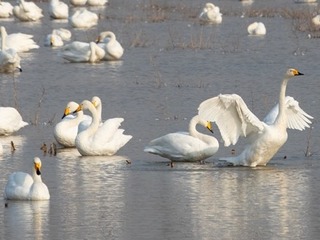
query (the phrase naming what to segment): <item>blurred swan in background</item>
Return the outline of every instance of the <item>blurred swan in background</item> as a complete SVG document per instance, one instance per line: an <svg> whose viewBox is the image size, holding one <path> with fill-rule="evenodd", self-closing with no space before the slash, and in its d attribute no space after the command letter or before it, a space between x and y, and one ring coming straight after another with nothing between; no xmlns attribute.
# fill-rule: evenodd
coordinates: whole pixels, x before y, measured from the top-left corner
<svg viewBox="0 0 320 240"><path fill-rule="evenodd" d="M220 24L222 21L222 15L220 12L220 8L212 3L206 3L206 4L199 16L199 19L204 22L207 22L216 24Z"/></svg>
<svg viewBox="0 0 320 240"><path fill-rule="evenodd" d="M13 33L8 35L6 31L5 27L1 27L3 28L3 35L5 35L5 47L14 49L17 52L26 52L33 49L38 49L39 47L33 39L33 35L21 33ZM2 39L2 34L1 37Z"/></svg>
<svg viewBox="0 0 320 240"><path fill-rule="evenodd" d="M49 7L49 13L52 18L57 19L67 19L69 15L69 8L67 4L59 0L50 0Z"/></svg>
<svg viewBox="0 0 320 240"><path fill-rule="evenodd" d="M91 63L98 62L103 59L104 55L105 55L105 51L99 47L96 43L93 42L87 43L76 41L73 42L66 45L62 48L60 53L61 57L71 62L89 62Z"/></svg>
<svg viewBox="0 0 320 240"><path fill-rule="evenodd" d="M90 6L102 6L106 4L107 2L108 4L108 0L87 0L87 4Z"/></svg>
<svg viewBox="0 0 320 240"><path fill-rule="evenodd" d="M82 6L86 5L87 0L70 0L70 4L72 4L74 6Z"/></svg>
<svg viewBox="0 0 320 240"><path fill-rule="evenodd" d="M105 55L103 59L106 60L112 61L113 60L119 60L122 56L124 52L124 50L120 43L116 40L116 37L114 33L110 31L104 31L106 32L101 32L98 37L97 42L100 47L105 50Z"/></svg>
<svg viewBox="0 0 320 240"><path fill-rule="evenodd" d="M3 73L9 73L13 72L17 69L21 70L20 62L21 60L19 56L15 50L11 48L6 47L7 35L5 28L2 25L0 28L1 38L1 42L0 61L0 72ZM8 125L9 123L6 122ZM1 122L1 117L0 120Z"/></svg>
<svg viewBox="0 0 320 240"><path fill-rule="evenodd" d="M98 16L97 14L92 12L85 9L79 9L81 10L77 10L69 19L69 21L72 27L77 28L89 28L94 26L98 24Z"/></svg>
<svg viewBox="0 0 320 240"><path fill-rule="evenodd" d="M65 147L75 147L75 141L77 134L85 129L91 124L92 119L89 115L84 115L83 111L78 111L75 116L70 114L72 114L75 110L76 111L79 106L80 105L75 102L69 102L66 107L61 121L55 125L53 135L54 133L54 137L58 143Z"/></svg>
<svg viewBox="0 0 320 240"><path fill-rule="evenodd" d="M312 23L317 26L319 26L320 24L320 14L316 15L316 16L312 18Z"/></svg>
<svg viewBox="0 0 320 240"><path fill-rule="evenodd" d="M0 5L0 18L8 18L12 16L13 16L13 5L12 7L11 3L7 2L2 2L1 0Z"/></svg>
<svg viewBox="0 0 320 240"><path fill-rule="evenodd" d="M261 22L255 22L251 24L250 24L247 29L247 30L250 36L251 35L264 35L266 34L266 30L265 25Z"/></svg>
<svg viewBox="0 0 320 240"><path fill-rule="evenodd" d="M37 6L34 2L27 2L23 0L18 0L17 4L19 5L14 6L13 11L14 16L20 20L21 21L36 21L43 17L42 10L42 9Z"/></svg>
<svg viewBox="0 0 320 240"><path fill-rule="evenodd" d="M144 151L153 154L158 155L162 157L170 159L172 161L182 161L187 162L202 161L214 155L218 151L219 147L219 143L215 137L204 134L197 131L196 125L199 124L207 128L212 132L211 123L202 119L197 115L190 120L189 127L189 132L180 132L170 133L161 137L155 139L151 141L144 149Z"/></svg>
<svg viewBox="0 0 320 240"><path fill-rule="evenodd" d="M23 121L23 120L20 114L15 108L9 107L0 107L0 135L10 135L23 127L28 125L28 123Z"/></svg>
<svg viewBox="0 0 320 240"><path fill-rule="evenodd" d="M93 119L91 125L85 130L79 133L76 138L76 147L82 156L92 156L113 155L130 140L132 136L123 134L124 130L119 128L121 124L124 120L123 118L114 118L106 120L101 126L100 122L100 118L94 105L89 100L84 100L79 106L76 111L89 110L91 114Z"/></svg>
<svg viewBox="0 0 320 240"><path fill-rule="evenodd" d="M52 31L52 35L53 34L60 36L63 41L70 41L71 39L72 34L71 33L68 29L62 28L58 28L60 29L55 29Z"/></svg>
<svg viewBox="0 0 320 240"><path fill-rule="evenodd" d="M295 69L288 69L282 82L280 90L278 112L277 114L271 111L265 119L266 122L260 121L249 109L241 97L235 94L227 94L208 99L201 103L198 110L200 117L216 123L219 129L225 145L236 144L240 136L248 137L249 142L243 151L239 156L234 157L220 158L234 165L240 165L254 167L260 165L265 166L284 144L287 140L288 136L287 132L287 128L302 130L308 127L311 122L312 117L303 111L299 106L297 101L292 101L285 96L288 81L293 77L304 75Z"/></svg>
<svg viewBox="0 0 320 240"><path fill-rule="evenodd" d="M27 173L21 172L15 172L9 175L7 183L5 187L4 195L6 199L15 200L46 200L50 199L49 191L46 185L42 181L40 169L41 169L41 161L38 157L34 157L33 166L32 176Z"/></svg>
<svg viewBox="0 0 320 240"><path fill-rule="evenodd" d="M48 34L45 39L44 45L47 46L55 47L59 47L64 45L63 41L60 36L59 36L55 34L51 33L52 34Z"/></svg>

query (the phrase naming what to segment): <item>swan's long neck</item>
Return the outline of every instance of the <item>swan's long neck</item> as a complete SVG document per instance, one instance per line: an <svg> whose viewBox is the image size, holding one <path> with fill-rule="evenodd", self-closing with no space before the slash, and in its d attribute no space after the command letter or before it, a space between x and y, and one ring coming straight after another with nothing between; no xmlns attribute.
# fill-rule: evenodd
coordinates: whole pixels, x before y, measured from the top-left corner
<svg viewBox="0 0 320 240"><path fill-rule="evenodd" d="M279 99L279 112L277 117L275 121L275 125L282 125L286 126L286 120L285 108L285 104L286 90L289 79L288 77L285 77L282 82L280 90Z"/></svg>
<svg viewBox="0 0 320 240"><path fill-rule="evenodd" d="M100 122L100 117L98 115L97 111L93 105L88 106L87 108L90 112L92 116L92 121L90 125L85 132L89 133L90 135L95 133L99 126Z"/></svg>
<svg viewBox="0 0 320 240"><path fill-rule="evenodd" d="M34 167L33 169L33 175L32 176L35 183L38 182L42 182L42 179L40 174L39 176L36 172L36 170Z"/></svg>
<svg viewBox="0 0 320 240"><path fill-rule="evenodd" d="M196 116L195 116L190 120L189 127L189 131L190 135L208 144L213 145L211 144L216 144L217 140L215 138L205 134L201 133L197 131L196 126L199 122L200 124L200 119L198 115Z"/></svg>

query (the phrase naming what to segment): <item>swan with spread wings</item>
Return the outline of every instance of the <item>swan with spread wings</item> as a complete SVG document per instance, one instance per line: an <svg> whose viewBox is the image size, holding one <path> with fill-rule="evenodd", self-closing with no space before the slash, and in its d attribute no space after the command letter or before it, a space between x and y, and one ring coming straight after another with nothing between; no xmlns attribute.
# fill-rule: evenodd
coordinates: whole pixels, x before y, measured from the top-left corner
<svg viewBox="0 0 320 240"><path fill-rule="evenodd" d="M287 128L301 130L310 127L312 116L309 115L299 107L299 103L291 97L285 96L288 80L294 77L304 75L297 70L290 68L287 71L281 85L278 105L275 106L267 116L264 121L260 121L249 109L241 97L235 94L221 94L213 98L208 99L201 103L198 109L200 117L216 123L221 133L225 146L236 144L240 136L247 137L249 142L241 154L234 157L220 158L236 166L238 165L254 167L261 165L265 166L285 143L288 137Z"/></svg>

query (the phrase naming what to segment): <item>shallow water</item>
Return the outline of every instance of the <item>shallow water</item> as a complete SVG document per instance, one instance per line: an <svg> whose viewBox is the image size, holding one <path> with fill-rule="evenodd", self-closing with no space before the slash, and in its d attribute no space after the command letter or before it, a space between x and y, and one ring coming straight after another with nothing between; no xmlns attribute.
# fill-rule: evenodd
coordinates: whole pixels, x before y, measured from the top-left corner
<svg viewBox="0 0 320 240"><path fill-rule="evenodd" d="M34 34L41 48L21 55L23 72L18 75L0 75L0 105L17 107L29 125L12 136L0 138L6 152L0 158L0 190L4 188L9 173L17 170L31 172L31 163L34 156L40 156L43 162L43 179L52 194L49 202L25 202L9 201L5 208L5 200L0 199L0 238L9 239L143 239L316 239L319 235L319 223L320 211L318 201L320 196L319 177L319 100L319 38L307 38L308 31L297 31L294 27L304 21L280 16L266 17L248 17L255 9L267 12L282 9L312 14L318 9L318 5L294 4L292 0L280 1L256 1L250 6L242 6L240 2L233 0L216 1L224 15L222 25L200 25L196 17L205 2L189 1L122 1L110 1L109 7L93 9L102 15L98 27L87 30L72 30L74 40L93 41L100 31L113 30L125 49L123 60L115 63L104 62L97 64L69 64L58 56L59 49L43 47L44 38L53 28L66 27L70 29L66 21L50 21L46 10L45 17L40 23L22 23L12 20L1 20L1 24L7 28L8 33L19 32ZM216 164L218 157L231 155L231 148L241 152L244 142L229 148L221 147L218 152L203 165L182 163L170 168L166 159L144 153L143 148L152 139L170 132L186 130L190 118L197 113L197 107L203 100L221 93L237 93L243 97L252 111L261 119L276 102L282 77L287 67L296 67L306 75L289 83L287 94L296 98L304 110L315 118L311 129L303 132L289 130L289 139L285 145L266 167L250 168L230 168L220 167ZM133 135L133 139L113 157L81 157L75 149L60 150L56 156L44 155L40 148L43 143L50 145L53 141L53 127L61 118L65 105L71 100L79 102L95 95L100 96L103 102L103 118L125 117L123 126L127 134ZM246 30L248 24L257 20L265 22L267 35L261 38L248 37ZM312 157L305 157L309 136ZM17 150L11 154L10 141L15 143ZM48 3L40 3L41 8L46 9ZM218 129L214 133L219 138Z"/></svg>

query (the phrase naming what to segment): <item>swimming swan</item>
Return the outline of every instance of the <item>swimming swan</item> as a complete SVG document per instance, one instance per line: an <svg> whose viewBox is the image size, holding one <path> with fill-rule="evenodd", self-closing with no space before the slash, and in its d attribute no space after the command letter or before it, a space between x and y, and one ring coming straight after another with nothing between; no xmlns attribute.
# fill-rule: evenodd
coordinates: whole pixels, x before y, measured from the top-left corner
<svg viewBox="0 0 320 240"><path fill-rule="evenodd" d="M14 6L13 11L14 16L17 18L21 21L36 21L43 17L42 10L42 9L37 6L34 2L26 2L23 0L18 0L18 5Z"/></svg>
<svg viewBox="0 0 320 240"><path fill-rule="evenodd" d="M201 103L198 109L200 117L216 123L221 133L225 146L232 144L236 144L240 136L249 137L249 143L241 154L235 157L220 158L234 165L240 165L254 167L260 165L265 166L284 144L287 140L287 128L303 130L311 124L312 117L303 111L295 101L296 104L286 104L286 98L285 94L288 81L293 77L304 75L295 69L288 69L282 82L280 90L278 112L275 119L268 122L266 117L266 123L258 119L249 109L241 97L235 94L227 94L208 99ZM269 114L274 116L274 112Z"/></svg>
<svg viewBox="0 0 320 240"><path fill-rule="evenodd" d="M130 135L123 135L124 130L119 128L124 119L122 118L114 118L106 120L101 126L100 123L100 118L93 104L89 100L84 100L79 106L76 112L83 110L89 110L92 115L93 120L90 126L85 130L81 132L77 135L75 143L78 150L81 155L86 156L92 156L113 155L133 137Z"/></svg>
<svg viewBox="0 0 320 240"><path fill-rule="evenodd" d="M49 9L49 13L52 18L57 19L67 19L69 15L69 8L67 4L59 0L50 0Z"/></svg>
<svg viewBox="0 0 320 240"><path fill-rule="evenodd" d="M77 28L89 28L94 26L98 24L98 16L97 14L92 12L85 9L79 9L81 10L77 10L69 19L69 23L70 23L72 27Z"/></svg>
<svg viewBox="0 0 320 240"><path fill-rule="evenodd" d="M199 124L207 128L212 132L211 123L203 120L197 115L192 118L189 124L189 132L180 132L170 133L161 137L157 138L153 140L144 148L144 152L158 155L171 160L172 161L183 161L188 162L201 161L212 156L217 152L219 148L219 144L216 138L199 132L196 129L196 125Z"/></svg>
<svg viewBox="0 0 320 240"><path fill-rule="evenodd" d="M36 49L39 48L39 47L33 39L33 35L21 33L13 33L8 35L6 30L4 26L3 28L3 35L5 35L5 47L14 49L15 51L19 53L22 52L26 52L32 49Z"/></svg>
<svg viewBox="0 0 320 240"><path fill-rule="evenodd" d="M220 12L220 8L211 3L206 3L206 4L199 16L199 19L204 22L207 22L216 24L220 24L222 21L222 15Z"/></svg>
<svg viewBox="0 0 320 240"><path fill-rule="evenodd" d="M17 69L20 69L18 70L22 71L20 64L21 59L20 58L16 51L14 49L6 47L6 40L7 34L4 27L2 26L0 27L1 41L0 60L0 72L3 73L9 73L13 72Z"/></svg>
<svg viewBox="0 0 320 240"><path fill-rule="evenodd" d="M75 102L69 102L66 107L64 111L64 113L62 117L62 120L55 125L53 135L54 133L54 137L59 144L65 147L75 147L75 140L78 133L79 132L87 128L90 124L92 120L91 116L85 115L84 115L83 111L76 112L76 116L69 114L72 114L79 106L80 105Z"/></svg>
<svg viewBox="0 0 320 240"><path fill-rule="evenodd" d="M251 35L264 35L266 34L266 30L265 25L261 22L255 22L251 24L250 24L247 29L247 30L250 36Z"/></svg>
<svg viewBox="0 0 320 240"><path fill-rule="evenodd" d="M71 62L88 62L93 63L98 62L103 59L104 55L105 55L105 51L99 47L96 43L93 42L87 43L76 41L73 42L68 44L67 44L61 49L60 56L65 59Z"/></svg>
<svg viewBox="0 0 320 240"><path fill-rule="evenodd" d="M111 61L112 60L119 60L122 56L124 52L124 50L120 43L116 40L116 37L114 33L110 31L105 31L107 32L101 32L96 42L97 42L100 47L105 50L105 54L106 53L103 59Z"/></svg>
<svg viewBox="0 0 320 240"><path fill-rule="evenodd" d="M40 168L41 170L41 160L37 157L35 157L33 162L34 166L33 167L32 176L27 173L21 172L15 172L9 175L8 181L5 187L4 195L5 199L16 200L46 200L50 199L49 191L46 185L42 182Z"/></svg>
<svg viewBox="0 0 320 240"><path fill-rule="evenodd" d="M0 18L8 18L12 16L13 14L13 5L12 7L11 3L7 2L2 2L1 0L0 5Z"/></svg>
<svg viewBox="0 0 320 240"><path fill-rule="evenodd" d="M68 41L70 40L72 35L71 32L67 29L63 28L59 28L57 29L53 29L52 34L54 34L60 36L63 41Z"/></svg>
<svg viewBox="0 0 320 240"><path fill-rule="evenodd" d="M45 39L44 45L47 46L56 47L60 47L64 45L63 41L60 36L52 33L50 34L48 34Z"/></svg>

